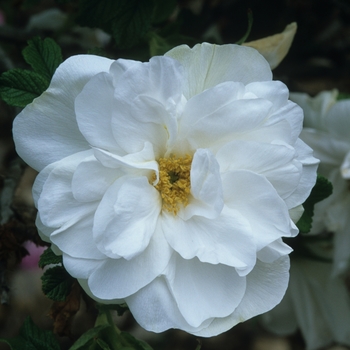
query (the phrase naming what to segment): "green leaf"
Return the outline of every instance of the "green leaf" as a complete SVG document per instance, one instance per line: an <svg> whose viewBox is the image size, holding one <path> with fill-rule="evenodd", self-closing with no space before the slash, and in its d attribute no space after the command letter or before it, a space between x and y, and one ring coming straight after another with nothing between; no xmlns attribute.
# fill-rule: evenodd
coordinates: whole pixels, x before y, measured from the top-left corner
<svg viewBox="0 0 350 350"><path fill-rule="evenodd" d="M14 106L20 107L24 107L33 101L33 99L39 96L48 88L49 82L39 74L35 72L27 70L17 69L13 69L3 73L0 78L0 97L8 104Z"/></svg>
<svg viewBox="0 0 350 350"><path fill-rule="evenodd" d="M23 49L22 53L25 60L33 69L37 73L43 76L47 81L49 83L56 69L62 62L62 56L60 47L56 43L53 39L47 38L43 40L38 37L36 37L28 41L28 46Z"/></svg>
<svg viewBox="0 0 350 350"><path fill-rule="evenodd" d="M77 23L83 26L95 27L99 27L112 34L118 46L125 48L130 48L139 42L149 30L152 20L154 5L153 0L80 0L80 11L77 18Z"/></svg>
<svg viewBox="0 0 350 350"><path fill-rule="evenodd" d="M319 175L318 174L316 183L310 194L310 195L303 205L304 209L304 213L296 225L302 233L307 233L311 230L312 224L312 218L314 214L314 205L318 202L328 197L332 194L333 188L332 184L324 177Z"/></svg>
<svg viewBox="0 0 350 350"><path fill-rule="evenodd" d="M4 342L8 344L12 350L60 350L59 344L51 331L42 330L35 325L32 320L28 317L24 322L17 337L10 339L1 338L0 342Z"/></svg>
<svg viewBox="0 0 350 350"><path fill-rule="evenodd" d="M167 20L174 11L177 4L177 0L165 0L167 1L161 0L155 0L155 6L153 16L153 23L159 23L164 21Z"/></svg>
<svg viewBox="0 0 350 350"><path fill-rule="evenodd" d="M48 247L42 254L40 257L39 263L38 264L40 268L43 268L48 265L52 264L56 265L58 264L62 264L62 256L59 256L54 253L51 248L52 247Z"/></svg>
<svg viewBox="0 0 350 350"><path fill-rule="evenodd" d="M150 54L151 56L162 55L174 47L168 43L167 40L158 35L154 32L150 32L149 35L149 42Z"/></svg>
<svg viewBox="0 0 350 350"><path fill-rule="evenodd" d="M44 294L49 298L55 301L64 301L67 297L71 290L72 285L74 280L66 271L62 266L56 266L51 268L46 271L41 278L42 280L42 289Z"/></svg>
<svg viewBox="0 0 350 350"><path fill-rule="evenodd" d="M108 344L111 350L152 350L152 348L146 343L133 337L132 335L126 332L122 332L118 329L114 323L110 310L111 310L110 305L96 304L99 310L99 314L96 320L96 325L109 325L100 331L98 338L101 339Z"/></svg>
<svg viewBox="0 0 350 350"><path fill-rule="evenodd" d="M107 324L103 324L105 325L100 325L90 329L81 336L80 337L73 345L69 350L75 350L86 349L99 335L100 331L106 328L111 327Z"/></svg>
<svg viewBox="0 0 350 350"><path fill-rule="evenodd" d="M108 344L104 341L102 339L98 338L96 341L96 342L100 347L103 350L111 350L111 349Z"/></svg>

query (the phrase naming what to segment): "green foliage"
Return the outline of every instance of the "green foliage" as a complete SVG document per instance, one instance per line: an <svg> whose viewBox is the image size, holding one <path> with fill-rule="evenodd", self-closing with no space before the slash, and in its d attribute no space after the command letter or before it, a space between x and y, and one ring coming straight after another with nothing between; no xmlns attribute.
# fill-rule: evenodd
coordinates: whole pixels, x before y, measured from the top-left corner
<svg viewBox="0 0 350 350"><path fill-rule="evenodd" d="M51 248L52 247L48 247L42 254L40 257L39 263L38 264L40 268L43 268L48 265L52 264L56 265L58 264L62 264L62 256L59 256L54 253Z"/></svg>
<svg viewBox="0 0 350 350"><path fill-rule="evenodd" d="M48 87L51 79L57 67L62 61L62 57L60 48L53 40L48 38L44 40L38 38L34 38L28 41L28 45L22 52L25 60L34 70L13 69L3 73L0 78L0 98L10 105L18 107L24 107L33 101L33 99L41 95Z"/></svg>
<svg viewBox="0 0 350 350"><path fill-rule="evenodd" d="M133 336L128 333L124 332L120 332L114 325L107 321L107 318L104 318L105 314L100 315L98 319L98 323L102 320L102 324L98 324L94 328L90 329L79 338L73 345L69 350L83 350L87 349L92 350L151 350L153 349L146 343L133 337Z"/></svg>
<svg viewBox="0 0 350 350"><path fill-rule="evenodd" d="M55 265L59 265L53 267L46 270L41 278L42 280L42 289L44 294L49 298L55 301L65 301L71 290L74 280L66 271L62 265L62 256L58 256L52 251L51 246L44 251L40 257L39 263L39 267L43 268L48 265L52 264Z"/></svg>
<svg viewBox="0 0 350 350"><path fill-rule="evenodd" d="M44 294L49 298L55 301L65 301L71 290L74 280L66 271L62 266L56 266L45 271L45 272L41 278L42 280L42 289Z"/></svg>
<svg viewBox="0 0 350 350"><path fill-rule="evenodd" d="M298 222L297 225L301 233L307 233L311 230L312 224L312 218L314 214L314 205L318 202L328 197L332 194L333 187L331 183L327 179L322 176L318 175L316 183L310 194L310 195L303 205L304 209L304 213Z"/></svg>
<svg viewBox="0 0 350 350"><path fill-rule="evenodd" d="M112 34L118 46L124 48L128 48L133 46L139 42L145 35L151 26L154 8L154 4L153 0L106 0L102 1L98 0L81 0L77 19L77 23L83 26L98 27Z"/></svg>
<svg viewBox="0 0 350 350"><path fill-rule="evenodd" d="M57 45L53 39L49 38L42 40L38 37L36 37L28 41L28 45L22 52L23 56L25 60L33 69L37 73L46 79L49 83L56 69L62 62L62 56L60 47Z"/></svg>
<svg viewBox="0 0 350 350"><path fill-rule="evenodd" d="M85 349L93 344L93 342L97 340L99 336L99 334L102 330L111 327L107 324L103 324L105 325L100 325L88 330L88 331L81 336L73 345L69 350L78 350Z"/></svg>
<svg viewBox="0 0 350 350"><path fill-rule="evenodd" d="M41 95L42 92L46 90L49 84L46 79L39 74L35 72L27 70L19 69L13 69L3 73L0 78L0 96L7 104L18 107L24 107L33 101L33 99Z"/></svg>
<svg viewBox="0 0 350 350"><path fill-rule="evenodd" d="M173 46L168 43L167 40L158 35L154 32L152 32L149 37L149 42L150 54L151 56L162 55L171 49Z"/></svg>
<svg viewBox="0 0 350 350"><path fill-rule="evenodd" d="M4 342L8 344L12 350L60 350L60 347L57 341L52 332L44 330L42 330L35 325L32 320L28 317L24 322L21 328L18 336L12 339L0 338L0 342Z"/></svg>
<svg viewBox="0 0 350 350"><path fill-rule="evenodd" d="M176 0L165 0L167 1L161 0L155 0L155 6L153 16L153 23L159 23L164 21L168 19L169 17L174 11L177 4Z"/></svg>

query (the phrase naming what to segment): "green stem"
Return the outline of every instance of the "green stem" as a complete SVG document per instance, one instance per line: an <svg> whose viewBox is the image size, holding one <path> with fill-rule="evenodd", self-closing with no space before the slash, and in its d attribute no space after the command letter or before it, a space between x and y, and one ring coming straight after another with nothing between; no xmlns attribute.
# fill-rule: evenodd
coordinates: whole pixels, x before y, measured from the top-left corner
<svg viewBox="0 0 350 350"><path fill-rule="evenodd" d="M122 334L121 333L120 329L118 328L114 322L113 318L112 317L111 310L106 308L104 311L107 319L108 324L115 330L118 335Z"/></svg>

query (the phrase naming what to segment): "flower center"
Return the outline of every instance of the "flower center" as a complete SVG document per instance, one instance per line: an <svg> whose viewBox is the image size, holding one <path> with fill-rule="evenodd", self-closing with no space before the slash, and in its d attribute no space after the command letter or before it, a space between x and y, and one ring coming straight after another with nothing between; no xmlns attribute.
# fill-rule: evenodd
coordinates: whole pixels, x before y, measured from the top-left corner
<svg viewBox="0 0 350 350"><path fill-rule="evenodd" d="M180 209L180 205L186 206L188 203L188 197L190 193L190 173L192 160L192 156L186 155L187 156L176 158L174 155L169 158L159 158L158 162L159 166L159 181L154 187L159 191L162 198L162 207L169 212L172 212L175 216ZM153 174L152 182L156 180L156 174Z"/></svg>

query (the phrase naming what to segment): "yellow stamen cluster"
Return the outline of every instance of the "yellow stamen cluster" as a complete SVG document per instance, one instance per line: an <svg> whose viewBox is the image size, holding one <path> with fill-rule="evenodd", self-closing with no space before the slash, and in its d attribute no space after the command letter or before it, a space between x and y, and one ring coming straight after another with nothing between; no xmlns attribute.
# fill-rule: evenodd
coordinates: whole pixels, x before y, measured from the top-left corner
<svg viewBox="0 0 350 350"><path fill-rule="evenodd" d="M161 158L158 160L159 168L159 180L155 187L160 193L162 198L162 205L163 209L176 215L180 208L180 205L186 206L188 203L188 197L190 193L190 173L192 160L192 156L186 155L187 156L177 158L173 156L169 158ZM152 182L156 181L156 173L153 176Z"/></svg>

